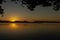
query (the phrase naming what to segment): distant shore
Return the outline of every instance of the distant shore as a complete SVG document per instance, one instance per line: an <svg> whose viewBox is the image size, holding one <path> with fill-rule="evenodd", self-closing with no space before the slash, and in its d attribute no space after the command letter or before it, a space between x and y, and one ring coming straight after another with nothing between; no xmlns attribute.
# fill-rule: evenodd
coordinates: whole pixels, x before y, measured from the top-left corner
<svg viewBox="0 0 60 40"><path fill-rule="evenodd" d="M0 21L0 23L60 23L60 21L35 21L31 22L27 21L13 21L15 22L9 21Z"/></svg>

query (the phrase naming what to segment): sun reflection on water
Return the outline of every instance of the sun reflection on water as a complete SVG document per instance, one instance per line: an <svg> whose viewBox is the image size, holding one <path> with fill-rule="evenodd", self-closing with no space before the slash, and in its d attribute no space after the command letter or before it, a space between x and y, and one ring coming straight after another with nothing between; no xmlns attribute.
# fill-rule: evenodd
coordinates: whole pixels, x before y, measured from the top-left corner
<svg viewBox="0 0 60 40"><path fill-rule="evenodd" d="M17 24L13 23L11 23L10 26L10 28L15 29L19 28L18 27Z"/></svg>
<svg viewBox="0 0 60 40"><path fill-rule="evenodd" d="M11 30L18 29L16 30L21 29L25 28L23 24L14 23L10 23L9 25L9 29L13 29Z"/></svg>
<svg viewBox="0 0 60 40"><path fill-rule="evenodd" d="M16 26L16 24L11 24L11 26L15 28Z"/></svg>

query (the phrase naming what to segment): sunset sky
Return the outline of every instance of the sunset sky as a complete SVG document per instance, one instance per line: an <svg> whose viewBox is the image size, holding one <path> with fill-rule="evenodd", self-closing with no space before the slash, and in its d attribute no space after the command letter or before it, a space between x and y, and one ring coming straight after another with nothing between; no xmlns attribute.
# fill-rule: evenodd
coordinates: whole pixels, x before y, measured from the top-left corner
<svg viewBox="0 0 60 40"><path fill-rule="evenodd" d="M36 7L34 11L30 11L30 10L26 8L28 7L23 7L19 4L20 3L16 4L13 2L8 2L10 1L7 2L2 4L3 9L5 9L4 12L5 12L4 17L0 17L0 20L14 20L25 21L23 20L32 21L38 20L45 21L60 21L60 10L57 12L52 9L53 8L48 7L42 8L44 7L38 6Z"/></svg>

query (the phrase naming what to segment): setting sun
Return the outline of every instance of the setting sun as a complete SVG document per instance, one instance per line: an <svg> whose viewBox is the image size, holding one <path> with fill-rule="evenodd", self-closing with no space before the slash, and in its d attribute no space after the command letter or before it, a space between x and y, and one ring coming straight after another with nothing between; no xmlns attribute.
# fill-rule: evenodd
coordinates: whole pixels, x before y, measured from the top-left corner
<svg viewBox="0 0 60 40"><path fill-rule="evenodd" d="M11 20L11 22L15 22L17 20Z"/></svg>
<svg viewBox="0 0 60 40"><path fill-rule="evenodd" d="M18 20L16 17L11 17L10 16L9 21L14 22Z"/></svg>

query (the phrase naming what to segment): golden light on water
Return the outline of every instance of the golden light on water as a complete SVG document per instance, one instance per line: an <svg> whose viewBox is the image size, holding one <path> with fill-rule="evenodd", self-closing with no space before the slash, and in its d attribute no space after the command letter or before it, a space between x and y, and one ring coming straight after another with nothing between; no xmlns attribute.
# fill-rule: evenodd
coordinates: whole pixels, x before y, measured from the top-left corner
<svg viewBox="0 0 60 40"><path fill-rule="evenodd" d="M16 24L11 24L12 27L16 27Z"/></svg>
<svg viewBox="0 0 60 40"><path fill-rule="evenodd" d="M10 26L12 29L17 29L17 25L15 23L11 23Z"/></svg>

